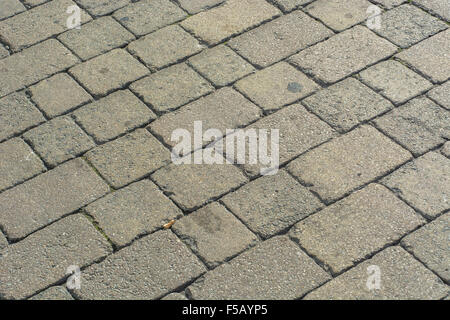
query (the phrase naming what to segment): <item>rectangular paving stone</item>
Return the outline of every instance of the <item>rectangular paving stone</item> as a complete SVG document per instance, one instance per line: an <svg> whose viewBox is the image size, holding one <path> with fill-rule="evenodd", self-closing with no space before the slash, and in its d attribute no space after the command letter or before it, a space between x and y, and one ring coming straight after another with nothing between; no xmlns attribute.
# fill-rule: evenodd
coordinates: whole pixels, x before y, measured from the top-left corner
<svg viewBox="0 0 450 320"><path fill-rule="evenodd" d="M51 39L0 60L0 68L2 75L0 78L0 97L1 97L35 83L49 76L66 69L76 64L79 60L67 49L60 43L57 40Z"/></svg>
<svg viewBox="0 0 450 320"><path fill-rule="evenodd" d="M188 130L193 137L194 129L194 121L202 121L202 126L205 131L211 128L219 129L225 134L227 129L232 129L244 126L258 119L263 114L257 106L250 102L237 92L231 88L222 88L207 96L197 100L175 111L162 116L149 125L150 130L163 139L165 143L171 146L175 146L177 142L171 140L172 132L177 129L182 128Z"/></svg>
<svg viewBox="0 0 450 320"><path fill-rule="evenodd" d="M283 59L295 53L332 35L333 33L323 25L311 18L301 11L297 10L290 14L280 17L255 29L245 33L236 38L230 40L229 45L252 63L261 67L265 67Z"/></svg>
<svg viewBox="0 0 450 320"><path fill-rule="evenodd" d="M375 35L365 27L359 26L355 26L323 42L306 49L291 58L290 61L299 67L305 72L327 83L333 83L338 81L353 73L358 71L369 65L373 64L388 57L396 52L397 48L387 41Z"/></svg>
<svg viewBox="0 0 450 320"><path fill-rule="evenodd" d="M450 139L450 112L437 105L427 98L419 97L381 117L374 121L377 127L385 133L410 151L416 156L420 155L445 142L445 139Z"/></svg>
<svg viewBox="0 0 450 320"><path fill-rule="evenodd" d="M45 171L46 168L40 159L26 143L21 138L14 138L0 144L0 191L22 182Z"/></svg>
<svg viewBox="0 0 450 320"><path fill-rule="evenodd" d="M438 153L431 152L405 165L382 180L382 183L395 192L412 206L423 213L430 218L435 218L450 208L450 204L448 199L450 199L450 159Z"/></svg>
<svg viewBox="0 0 450 320"><path fill-rule="evenodd" d="M404 250L397 246L393 246L386 249L347 272L341 275L305 296L305 300L429 300L433 299L438 300L444 298L448 293L448 289L437 276L427 269ZM381 289L372 291L367 288L367 283L371 266L379 267L381 284Z"/></svg>
<svg viewBox="0 0 450 320"><path fill-rule="evenodd" d="M190 14L195 14L206 9L216 6L226 1L224 0L180 0L176 1L180 4L180 6Z"/></svg>
<svg viewBox="0 0 450 320"><path fill-rule="evenodd" d="M375 129L366 125L334 139L301 156L288 165L288 170L306 184L310 186L313 191L319 194L324 201L329 202L340 198L356 188L388 173L392 170L411 159L411 154Z"/></svg>
<svg viewBox="0 0 450 320"><path fill-rule="evenodd" d="M102 258L113 251L107 241L83 215L72 215L57 222L31 235L25 239L8 247L6 255L1 256L0 261L1 272L0 277L0 295L7 299L22 299L30 296L37 291L62 280L67 276L67 268L73 265L81 268Z"/></svg>
<svg viewBox="0 0 450 320"><path fill-rule="evenodd" d="M214 87L209 84L207 80L203 78L190 67L183 63L172 66L150 75L147 77L131 84L130 89L159 112L166 112L177 108L213 91Z"/></svg>
<svg viewBox="0 0 450 320"><path fill-rule="evenodd" d="M0 194L0 211L2 214L0 217L0 225L10 240L14 240L22 238L32 232L66 215L75 211L102 196L108 192L109 188L86 162L78 158L63 164L55 168L11 189L7 190Z"/></svg>
<svg viewBox="0 0 450 320"><path fill-rule="evenodd" d="M236 191L225 196L221 201L253 231L263 238L268 238L282 232L310 214L316 211L322 207L320 201L310 192L287 173L283 169L276 174L259 178L242 187Z"/></svg>
<svg viewBox="0 0 450 320"><path fill-rule="evenodd" d="M20 133L29 128L37 125L45 121L44 117L29 100L24 93L14 93L6 97L0 98L0 142Z"/></svg>
<svg viewBox="0 0 450 320"><path fill-rule="evenodd" d="M148 74L149 70L137 60L123 49L117 49L100 56L99 56L81 64L77 65L69 70L70 74L83 84L92 95L97 96L104 96L113 90L121 88L134 81Z"/></svg>
<svg viewBox="0 0 450 320"><path fill-rule="evenodd" d="M74 294L80 298L89 300L132 299L158 299L200 276L206 269L192 252L170 231L159 231L135 242L129 246L108 257L103 261L90 267L83 271L81 290L75 290Z"/></svg>
<svg viewBox="0 0 450 320"><path fill-rule="evenodd" d="M159 29L165 26L172 24L185 18L187 15L183 10L169 0L143 0L139 1L132 1L133 3L115 12L113 16L122 23L125 27L136 35L141 36Z"/></svg>
<svg viewBox="0 0 450 320"><path fill-rule="evenodd" d="M279 300L296 299L328 280L330 276L325 272L295 244L286 237L276 237L263 242L234 259L229 263L224 264L209 272L187 288L188 293L196 300L223 300L227 299L250 300Z"/></svg>
<svg viewBox="0 0 450 320"><path fill-rule="evenodd" d="M309 217L295 225L289 235L296 241L310 254L325 264L333 274L339 273L359 262L369 255L398 240L403 236L426 222L423 218L416 214L414 210L400 200L391 192L383 186L376 184L371 184L363 189Z"/></svg>
<svg viewBox="0 0 450 320"><path fill-rule="evenodd" d="M81 29L73 29L61 34L58 38L61 42L69 48L78 56L83 60L87 60L103 53L122 46L135 39L134 35L128 31L115 20L113 18L108 16L109 17L103 17L83 25Z"/></svg>
<svg viewBox="0 0 450 320"><path fill-rule="evenodd" d="M235 86L237 90L241 91L255 103L261 107L266 111L270 111L278 109L283 106L294 102L312 93L321 87L311 80L304 74L285 62L281 62L277 64L264 69L237 82Z"/></svg>
<svg viewBox="0 0 450 320"><path fill-rule="evenodd" d="M71 16L66 12L69 7L76 4L70 0L54 0L50 2L24 12L4 21L0 22L0 35L5 42L8 43L13 51L17 51L65 31L68 29L67 24L67 19ZM80 9L82 24L92 19L84 10Z"/></svg>
<svg viewBox="0 0 450 320"><path fill-rule="evenodd" d="M238 34L274 17L280 14L280 10L263 0L227 0L223 5L195 15L188 18L181 23L181 25L209 44L216 44L234 35Z"/></svg>
<svg viewBox="0 0 450 320"><path fill-rule="evenodd" d="M128 0L74 0L78 3L84 8L92 15L97 16L101 16L106 15L129 4L132 1Z"/></svg>
<svg viewBox="0 0 450 320"><path fill-rule="evenodd" d="M305 7L305 11L314 17L318 18L328 26L336 31L342 31L367 19L369 15L366 10L373 4L366 0L317 0Z"/></svg>
<svg viewBox="0 0 450 320"><path fill-rule="evenodd" d="M137 129L137 130L113 141L97 147L86 154L87 159L114 188L119 188L139 179L156 170L169 162L170 158L170 152L154 137L146 129Z"/></svg>
<svg viewBox="0 0 450 320"><path fill-rule="evenodd" d="M138 236L158 230L166 223L173 219L181 217L182 213L158 188L154 183L148 180L142 180L108 195L87 206L85 210L90 215L91 215L112 242L117 246L121 247L131 242Z"/></svg>
<svg viewBox="0 0 450 320"><path fill-rule="evenodd" d="M343 133L349 131L361 123L369 120L395 107L390 102L371 90L356 79L350 77L327 88L318 92L303 100L303 104L310 110L319 116L337 130Z"/></svg>
<svg viewBox="0 0 450 320"><path fill-rule="evenodd" d="M256 69L228 47L224 45L220 45L209 49L205 50L199 54L189 59L189 64L194 67L196 71L219 87L225 86L255 71Z"/></svg>
<svg viewBox="0 0 450 320"><path fill-rule="evenodd" d="M447 54L450 50L450 30L446 30L435 35L413 46L412 47L397 54L396 57L406 62L430 78L435 83L439 83L444 82L450 78L450 55Z"/></svg>
<svg viewBox="0 0 450 320"><path fill-rule="evenodd" d="M290 11L294 9L295 9L301 5L311 2L311 0L274 0L273 2L279 6L284 12Z"/></svg>
<svg viewBox="0 0 450 320"><path fill-rule="evenodd" d="M76 108L81 105L89 102L92 98L83 88L66 73L60 73L48 78L29 88L31 94L31 98L48 117L51 118L65 113Z"/></svg>
<svg viewBox="0 0 450 320"><path fill-rule="evenodd" d="M422 10L412 5L405 4L383 13L380 17L382 22L380 29L374 29L375 32L399 46L403 48L406 48L434 34L447 28L446 23L426 13Z"/></svg>
<svg viewBox="0 0 450 320"><path fill-rule="evenodd" d="M447 213L413 233L405 237L402 241L402 245L416 257L448 283L450 280L450 246L449 242L450 234L450 213Z"/></svg>
<svg viewBox="0 0 450 320"><path fill-rule="evenodd" d="M120 90L111 94L106 97L82 107L75 111L73 115L77 122L82 128L98 142L105 142L147 123L156 118L156 115L142 102L128 90Z"/></svg>
<svg viewBox="0 0 450 320"><path fill-rule="evenodd" d="M231 213L218 203L214 202L181 219L174 224L172 228L175 233L181 239L206 263L208 267L213 268L225 261L238 254L257 242L258 238L251 232Z"/></svg>
<svg viewBox="0 0 450 320"><path fill-rule="evenodd" d="M47 122L25 133L23 137L34 149L42 158L49 167L54 167L63 162L77 157L90 149L95 147L96 145L90 137L68 116L62 116Z"/></svg>
<svg viewBox="0 0 450 320"><path fill-rule="evenodd" d="M0 19L4 19L17 14L26 10L26 7L18 0L2 0L0 3Z"/></svg>
<svg viewBox="0 0 450 320"><path fill-rule="evenodd" d="M448 22L450 21L450 3L446 0L414 0L413 3L438 16L442 18Z"/></svg>
<svg viewBox="0 0 450 320"><path fill-rule="evenodd" d="M399 62L392 60L387 60L365 70L360 73L360 79L370 87L396 104L400 104L432 88L433 84Z"/></svg>
<svg viewBox="0 0 450 320"><path fill-rule="evenodd" d="M128 50L133 54L137 56L152 69L160 69L201 51L203 47L196 39L177 25L172 25L141 38L133 42L128 46Z"/></svg>
<svg viewBox="0 0 450 320"><path fill-rule="evenodd" d="M450 81L447 81L447 82L435 88L428 92L428 97L439 104L443 107L449 110L450 110Z"/></svg>
<svg viewBox="0 0 450 320"><path fill-rule="evenodd" d="M70 300L74 300L72 296L70 294L66 289L65 287L61 286L55 286L49 288L30 298L29 300L48 301L57 301Z"/></svg>

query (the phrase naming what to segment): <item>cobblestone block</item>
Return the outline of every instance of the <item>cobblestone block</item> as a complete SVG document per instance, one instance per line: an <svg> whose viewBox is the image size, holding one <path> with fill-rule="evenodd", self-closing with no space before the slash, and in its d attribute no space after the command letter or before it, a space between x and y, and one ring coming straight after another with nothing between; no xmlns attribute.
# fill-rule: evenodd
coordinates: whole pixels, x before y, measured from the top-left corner
<svg viewBox="0 0 450 320"><path fill-rule="evenodd" d="M414 0L413 3L436 15L437 15L442 18L448 22L450 21L450 4L448 1L444 0Z"/></svg>
<svg viewBox="0 0 450 320"><path fill-rule="evenodd" d="M430 98L439 104L443 107L449 110L450 110L450 81L447 81L447 82L439 86L428 92L428 97Z"/></svg>
<svg viewBox="0 0 450 320"><path fill-rule="evenodd" d="M0 4L0 19L4 19L26 10L25 6L18 0L3 0Z"/></svg>
<svg viewBox="0 0 450 320"><path fill-rule="evenodd" d="M73 300L73 298L67 290L62 286L55 286L48 289L47 289L32 297L30 300L49 301Z"/></svg>

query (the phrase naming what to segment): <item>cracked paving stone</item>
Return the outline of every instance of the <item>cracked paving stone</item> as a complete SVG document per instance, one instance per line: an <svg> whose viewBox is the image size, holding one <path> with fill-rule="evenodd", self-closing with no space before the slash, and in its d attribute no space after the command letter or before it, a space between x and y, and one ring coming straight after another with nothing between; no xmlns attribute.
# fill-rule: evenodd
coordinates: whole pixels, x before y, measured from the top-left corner
<svg viewBox="0 0 450 320"><path fill-rule="evenodd" d="M157 299L192 281L207 270L198 258L169 230L157 232L136 241L131 245L109 256L103 262L88 267L82 274L82 283L81 290L75 290L74 294L82 299L97 299L101 300L120 299Z"/></svg>
<svg viewBox="0 0 450 320"><path fill-rule="evenodd" d="M206 9L216 6L226 1L224 0L180 0L176 1L180 4L180 6L190 14L195 14Z"/></svg>
<svg viewBox="0 0 450 320"><path fill-rule="evenodd" d="M426 215L428 217L433 219L450 208L450 159L436 152L430 152L412 162L408 163L383 179L382 183L398 194L403 199L409 204Z"/></svg>
<svg viewBox="0 0 450 320"><path fill-rule="evenodd" d="M321 287L310 293L304 298L307 300L429 300L433 299L438 300L444 298L449 292L448 287L434 274L400 247L396 246L387 248L373 257L327 283ZM379 267L381 279L381 289L370 290L367 288L368 272L372 266Z"/></svg>
<svg viewBox="0 0 450 320"><path fill-rule="evenodd" d="M2 0L0 4L0 19L4 19L17 14L26 10L26 7L18 0Z"/></svg>
<svg viewBox="0 0 450 320"><path fill-rule="evenodd" d="M6 253L0 256L0 295L7 299L23 299L34 293L60 281L67 277L67 268L75 264L80 268L99 260L112 252L112 249L108 242L84 216L77 214L62 219L31 235L19 242L8 246Z"/></svg>
<svg viewBox="0 0 450 320"><path fill-rule="evenodd" d="M29 300L50 301L75 300L72 297L65 287L61 286L55 286L49 288L30 298Z"/></svg>
<svg viewBox="0 0 450 320"><path fill-rule="evenodd" d="M450 81L447 81L447 82L435 88L428 92L427 96L448 110L450 110Z"/></svg>
<svg viewBox="0 0 450 320"><path fill-rule="evenodd" d="M399 199L385 187L377 184L372 184L354 193L348 197L329 206L295 225L289 235L307 252L325 264L333 274L337 274L351 267L356 263L363 260L369 255L398 240L403 236L426 222L423 218L416 214L414 210Z"/></svg>
<svg viewBox="0 0 450 320"><path fill-rule="evenodd" d="M430 11L434 14L438 15L444 19L448 22L450 22L450 2L446 0L414 0L413 3L425 9L425 10Z"/></svg>
<svg viewBox="0 0 450 320"><path fill-rule="evenodd" d="M91 14L95 16L100 16L109 14L116 10L121 8L129 4L133 0L74 0L78 3L84 8Z"/></svg>
<svg viewBox="0 0 450 320"><path fill-rule="evenodd" d="M263 242L235 258L228 263L223 264L205 275L186 289L195 300L222 300L226 299L251 300L261 300L296 299L330 279L330 276L326 273L294 243L286 237L278 236Z"/></svg>

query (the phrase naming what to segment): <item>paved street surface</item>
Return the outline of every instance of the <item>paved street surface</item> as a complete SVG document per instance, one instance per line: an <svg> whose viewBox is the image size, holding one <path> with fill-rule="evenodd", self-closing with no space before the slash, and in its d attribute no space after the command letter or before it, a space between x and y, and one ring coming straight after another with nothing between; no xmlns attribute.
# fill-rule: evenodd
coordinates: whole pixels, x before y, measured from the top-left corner
<svg viewBox="0 0 450 320"><path fill-rule="evenodd" d="M446 0L0 0L0 299L445 299L450 297L450 2ZM279 130L279 171L263 171L263 163L238 162L232 157L224 164L177 164L172 160L173 132L182 128L195 139L194 122L201 122L203 132L212 128L226 136L228 128ZM200 139L194 146L194 158L215 147Z"/></svg>

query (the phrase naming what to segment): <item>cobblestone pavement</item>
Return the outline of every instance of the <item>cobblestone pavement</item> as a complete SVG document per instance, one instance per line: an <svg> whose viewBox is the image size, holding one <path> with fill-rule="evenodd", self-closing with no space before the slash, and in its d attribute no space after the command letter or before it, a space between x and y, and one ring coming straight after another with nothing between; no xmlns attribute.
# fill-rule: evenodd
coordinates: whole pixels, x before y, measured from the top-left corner
<svg viewBox="0 0 450 320"><path fill-rule="evenodd" d="M450 296L450 1L444 0L0 0L0 299L444 299ZM172 132L179 127L192 131L194 121L203 121L203 130L247 128L280 129L279 170L275 175L263 175L256 164L177 165L171 162ZM73 5L78 5L81 28L67 27L79 17Z"/></svg>

